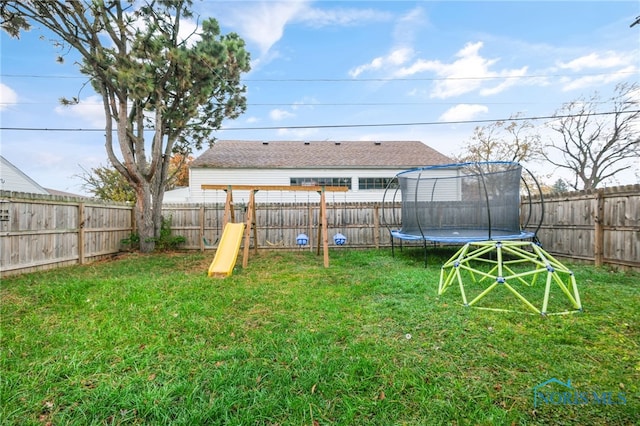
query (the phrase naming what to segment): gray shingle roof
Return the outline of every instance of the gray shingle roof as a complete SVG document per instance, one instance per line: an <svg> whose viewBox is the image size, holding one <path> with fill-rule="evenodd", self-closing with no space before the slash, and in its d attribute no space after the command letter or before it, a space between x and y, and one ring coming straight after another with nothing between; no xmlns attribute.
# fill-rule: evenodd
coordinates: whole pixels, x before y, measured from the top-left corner
<svg viewBox="0 0 640 426"><path fill-rule="evenodd" d="M220 140L211 148L206 151L193 162L190 167L195 168L367 168L375 167L396 168L408 168L452 163L451 159L419 141L384 141L380 142L366 141L266 141Z"/></svg>

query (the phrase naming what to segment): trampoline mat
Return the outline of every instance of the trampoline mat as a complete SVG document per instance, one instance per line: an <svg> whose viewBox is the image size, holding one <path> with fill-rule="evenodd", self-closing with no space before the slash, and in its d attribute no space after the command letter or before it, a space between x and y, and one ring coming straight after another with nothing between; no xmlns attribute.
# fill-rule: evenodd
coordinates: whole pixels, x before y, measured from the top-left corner
<svg viewBox="0 0 640 426"><path fill-rule="evenodd" d="M491 240L495 241L506 240L519 240L533 238L536 234L527 231L517 232L509 230L491 230L490 234L488 229L423 229L421 235L420 230L411 230L407 231L403 230L395 231L390 231L393 237L405 240L423 240L434 242L463 243L483 241Z"/></svg>

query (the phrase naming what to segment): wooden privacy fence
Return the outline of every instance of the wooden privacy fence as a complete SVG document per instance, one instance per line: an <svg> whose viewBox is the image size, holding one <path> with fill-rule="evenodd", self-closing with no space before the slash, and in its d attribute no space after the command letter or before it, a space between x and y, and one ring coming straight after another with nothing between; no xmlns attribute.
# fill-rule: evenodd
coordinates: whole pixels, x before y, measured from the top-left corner
<svg viewBox="0 0 640 426"><path fill-rule="evenodd" d="M85 263L118 253L124 248L121 242L135 230L131 206L87 199L12 193L0 192L0 275L5 275ZM531 224L537 223L544 207L544 219L538 235L543 247L551 254L565 258L621 267L640 268L640 184L583 192L568 193L544 197L544 203L538 198L533 198ZM329 203L327 207L327 225L330 247L337 249L332 237L339 232L347 237L347 244L338 249L390 247L390 240L383 216L395 228L399 228L399 204L382 206L378 203ZM319 214L319 204L292 203L286 204L256 204L257 242L252 238L251 244L266 249L298 249L296 238L299 233L305 233L310 240L305 249L314 250L317 245ZM214 250L222 234L224 204L188 205L164 205L162 214L170 221L174 235L181 235L187 238L183 248L194 250ZM236 222L245 222L245 206L241 203L235 203ZM525 207L522 215L529 214Z"/></svg>
<svg viewBox="0 0 640 426"><path fill-rule="evenodd" d="M296 244L296 238L301 232L309 236L309 242L304 248L311 249L316 247L320 222L320 205L316 203L305 204L301 203L263 203L255 205L255 228L257 232L257 244L258 248L283 249L299 248ZM336 245L332 242L335 234L340 233L347 237L347 246L366 248L390 246L388 230L381 221L383 208L377 203L327 203L327 228L331 247ZM224 204L209 204L205 205L164 205L163 210L164 218L170 220L173 233L186 237L185 249L194 249L205 250L215 248L222 235L223 227ZM235 222L246 222L246 205L235 203ZM388 205L385 217L392 218L392 207ZM251 246L256 244L252 237Z"/></svg>
<svg viewBox="0 0 640 426"><path fill-rule="evenodd" d="M121 241L132 233L132 209L129 205L109 203L86 199L7 192L3 190L0 194L0 275L4 275L48 269L75 264L81 264L117 253L121 248Z"/></svg>
<svg viewBox="0 0 640 426"><path fill-rule="evenodd" d="M5 192L0 192L0 276L48 269L75 264L81 264L116 254L126 248L121 242L135 231L132 206L124 204L106 203L90 199ZM298 203L282 204L256 204L257 247L267 249L297 249L296 236L304 232L310 239L305 248L310 250L316 247L319 227L319 205ZM329 203L327 209L327 227L329 234L330 247L336 247L332 237L339 232L347 237L347 247L378 247L390 245L388 230L381 224L382 208L376 204L339 204ZM182 248L196 250L214 250L222 234L224 204L210 204L204 205L163 205L163 215L171 224L173 234L185 236L186 241ZM236 222L244 222L246 218L245 204L235 203ZM250 245L255 246L256 242L253 237ZM392 217L390 206L387 217Z"/></svg>
<svg viewBox="0 0 640 426"><path fill-rule="evenodd" d="M587 191L566 193L532 199L532 223L538 223L544 207L544 216L538 237L544 248L552 254L570 259L592 262L597 266L608 265L640 269L640 185L630 185ZM525 198L524 205L529 201Z"/></svg>

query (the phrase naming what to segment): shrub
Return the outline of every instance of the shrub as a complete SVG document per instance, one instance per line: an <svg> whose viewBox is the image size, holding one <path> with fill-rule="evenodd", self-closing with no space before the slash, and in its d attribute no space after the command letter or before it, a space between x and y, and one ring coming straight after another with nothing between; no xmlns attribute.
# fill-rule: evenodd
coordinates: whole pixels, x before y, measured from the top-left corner
<svg viewBox="0 0 640 426"><path fill-rule="evenodd" d="M176 250L182 244L186 242L186 238L183 236L172 235L171 222L171 217L167 218L163 217L159 237L151 239L155 242L155 251L167 251ZM139 234L133 233L128 237L121 240L121 244L125 246L125 250L134 251L139 249L140 239Z"/></svg>
<svg viewBox="0 0 640 426"><path fill-rule="evenodd" d="M187 239L183 236L177 235L172 235L171 222L171 215L168 219L163 217L159 237L153 239L155 242L155 251L169 251L177 249L180 245L185 243Z"/></svg>

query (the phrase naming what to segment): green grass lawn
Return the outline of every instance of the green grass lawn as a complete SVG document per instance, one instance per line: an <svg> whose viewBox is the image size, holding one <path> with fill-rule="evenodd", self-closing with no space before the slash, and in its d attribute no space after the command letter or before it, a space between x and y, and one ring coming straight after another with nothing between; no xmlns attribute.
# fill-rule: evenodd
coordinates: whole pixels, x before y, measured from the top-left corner
<svg viewBox="0 0 640 426"><path fill-rule="evenodd" d="M308 252L265 252L251 258L248 267L223 280L207 278L206 271L213 254L187 253L148 255L130 254L112 261L2 279L1 423L5 425L128 424L223 425L467 425L551 424L633 425L640 419L640 275L573 265L585 312L545 317L527 313L499 312L463 307L457 286L437 296L440 267L452 251L435 252L425 270L420 249L406 249L392 258L390 251L332 250L330 269L322 268L322 258ZM555 383L539 388L557 403L542 402L534 407L534 387L552 378L571 382L572 392ZM529 290L541 294L542 284ZM499 296L486 302L501 304Z"/></svg>

